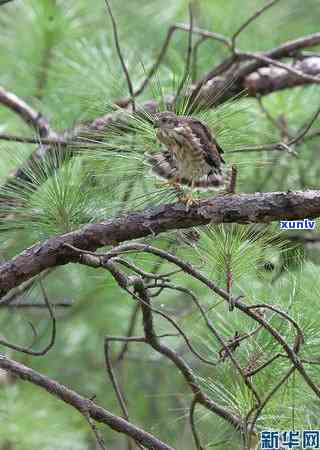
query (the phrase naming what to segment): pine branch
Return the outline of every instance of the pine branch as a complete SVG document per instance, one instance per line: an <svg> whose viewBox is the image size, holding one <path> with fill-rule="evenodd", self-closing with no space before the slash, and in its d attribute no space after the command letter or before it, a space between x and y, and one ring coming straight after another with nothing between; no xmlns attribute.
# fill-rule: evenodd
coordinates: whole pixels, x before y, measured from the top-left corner
<svg viewBox="0 0 320 450"><path fill-rule="evenodd" d="M156 208L129 214L125 216L89 225L77 231L49 239L26 250L12 260L0 265L0 296L4 295L11 289L46 269L76 261L78 261L69 245L85 250L95 250L100 247L169 231L175 229L187 228L212 223L237 223L241 224L252 223L266 223L285 219L289 220L320 217L320 191L310 190L309 191L283 192L224 195L203 201L199 206L192 207L188 212L183 204L169 204Z"/></svg>
<svg viewBox="0 0 320 450"><path fill-rule="evenodd" d="M195 85L192 92L181 93L194 109L208 108L231 99L236 95L245 92L250 96L265 95L272 92L286 88L310 84L310 79L304 78L301 74L316 76L320 74L320 67L319 58L315 57L306 58L300 62L293 63L295 69L299 69L300 77L278 67L270 67L270 62L258 61L249 55L243 57L245 64L235 70L234 64L237 63L237 56L229 57L212 70ZM0 87L0 102L19 114L27 123L31 123L37 130L44 126L44 132L39 134L53 141L67 142L89 134L102 132L106 139L109 131L119 130L120 134L125 132L128 115L127 111L119 111L99 117L88 123L80 123L58 135L50 130L49 126L39 113L34 111L20 99L13 94ZM288 42L261 54L262 57L278 60L282 58L292 57L302 50L320 44L320 33L316 33ZM26 180L33 183L27 176L28 168L33 166L35 161L43 159L57 150L50 145L46 146L40 145L25 162L24 167L18 168L7 180L2 188L7 189L18 180ZM138 105L136 113L140 115L142 110L152 114L156 112L159 105L157 101L153 99ZM131 102L123 99L117 102L125 107ZM68 151L68 155L74 156L66 145L60 151ZM8 199L0 198L0 203L5 203ZM263 70L260 76L258 69ZM190 31L189 25L185 31ZM61 156L60 161L64 161Z"/></svg>

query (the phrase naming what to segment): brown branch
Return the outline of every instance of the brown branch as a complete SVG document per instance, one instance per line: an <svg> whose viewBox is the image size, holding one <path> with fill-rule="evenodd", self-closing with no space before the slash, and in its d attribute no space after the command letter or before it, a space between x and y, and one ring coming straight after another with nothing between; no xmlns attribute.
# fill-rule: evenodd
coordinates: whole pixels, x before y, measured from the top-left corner
<svg viewBox="0 0 320 450"><path fill-rule="evenodd" d="M28 137L20 136L4 133L0 133L0 140L11 142L23 143L41 145L69 146L75 145L77 146L82 144L78 141L71 142L73 141L66 140L58 136L54 138Z"/></svg>
<svg viewBox="0 0 320 450"><path fill-rule="evenodd" d="M238 68L239 60L234 56L225 60L216 68L203 77L194 87L192 93L186 92L186 99L192 110L210 107L214 104L222 103L245 91L252 96L267 94L274 91L310 83L310 82L283 69L272 67L264 67L257 72L260 67L267 64L262 61L254 61ZM67 138L74 139L82 135L103 132L105 138L109 131L117 129L124 134L129 115L125 110L95 118L92 122L84 124L77 124L73 129L67 130L58 137L52 132L48 135L50 139L69 142ZM320 33L316 33L293 41L287 42L280 46L262 54L267 58L278 59L290 56L300 50L320 44ZM314 75L320 74L320 57L309 57L295 63L293 67L303 73ZM56 150L50 147L40 146L29 158L25 163L25 167L32 167L34 161L41 160L49 153ZM3 187L7 187L17 179L32 181L28 177L27 170L22 167L15 171L8 179ZM145 111L152 114L156 112L158 107L158 101L150 100L137 107L137 111ZM32 110L28 115L30 107L26 107L26 117L36 122L42 118ZM13 110L17 109L18 113L24 117L24 109L20 107L21 100L13 102ZM170 41L172 30L167 37L163 50L164 54ZM146 83L153 75L156 67L153 67L147 76ZM10 96L5 96L7 102L11 103ZM7 198L1 198L1 203L6 202ZM161 54L158 62L160 65L163 54ZM2 91L0 89L0 104ZM59 142L63 148L64 142ZM65 150L61 147L60 151Z"/></svg>
<svg viewBox="0 0 320 450"><path fill-rule="evenodd" d="M288 144L289 146L301 142L305 139L307 134L313 125L315 121L316 121L320 114L320 108L318 108L311 118L306 124L307 125L303 126L301 130L298 134L298 135L288 142Z"/></svg>
<svg viewBox="0 0 320 450"><path fill-rule="evenodd" d="M40 113L36 111L28 105L25 101L21 99L13 93L6 90L0 86L0 104L4 105L9 109L17 114L24 121L30 126L34 128L42 137L48 136L50 133L49 123Z"/></svg>
<svg viewBox="0 0 320 450"><path fill-rule="evenodd" d="M10 305L13 301L17 300L30 289L38 282L43 279L51 273L53 272L53 269L49 270L46 270L39 275L38 277L32 278L25 282L20 285L16 289L12 290L9 294L3 297L0 302L0 307L4 307Z"/></svg>
<svg viewBox="0 0 320 450"><path fill-rule="evenodd" d="M130 319L128 329L126 334L126 338L129 339L132 337L136 324L138 318L138 314L140 309L140 305L139 304L135 304ZM122 361L128 349L128 343L131 341L125 340L123 345L116 358L116 362L118 363Z"/></svg>
<svg viewBox="0 0 320 450"><path fill-rule="evenodd" d="M233 50L235 50L236 42L237 39L240 34L254 21L266 11L279 1L280 0L272 0L267 3L261 8L254 12L254 14L249 17L239 28L233 35L231 39L232 47Z"/></svg>
<svg viewBox="0 0 320 450"><path fill-rule="evenodd" d="M131 101L132 105L132 110L135 112L136 109L135 104L134 92L132 82L125 62L122 53L119 40L116 21L113 15L109 0L105 0L106 5L111 21L113 30L114 40L118 57L120 61L127 83Z"/></svg>
<svg viewBox="0 0 320 450"><path fill-rule="evenodd" d="M247 90L250 96L262 95L266 95L273 92L289 88L291 88L312 83L319 82L315 77L320 75L320 57L309 57L299 61L297 61L291 64L286 64L286 68L276 67L267 67L259 68L246 76L243 81L243 88ZM281 64L274 64L274 66L278 66Z"/></svg>
<svg viewBox="0 0 320 450"><path fill-rule="evenodd" d="M177 89L173 103L175 106L179 98L181 93L184 87L188 77L190 73L190 69L192 58L192 44L193 26L193 22L194 20L193 15L192 4L190 1L189 6L189 25L188 42L188 46L186 60L184 73L181 81Z"/></svg>
<svg viewBox="0 0 320 450"><path fill-rule="evenodd" d="M142 83L140 87L134 92L135 98L142 93L160 66L162 62L169 47L170 42L173 35L175 31L179 30L184 31L190 33L190 26L183 24L175 24L170 26L158 56L155 62L149 70L144 81ZM195 27L193 27L192 32L193 34L201 36L204 39L213 39L225 44L229 49L231 45L230 40L221 34L212 32Z"/></svg>
<svg viewBox="0 0 320 450"><path fill-rule="evenodd" d="M173 324L172 319L158 310L152 307L148 291L145 287L143 281L138 277L128 277L114 268L111 259L104 261L103 265L112 275L120 287L130 294L134 299L138 301L141 306L144 330L145 335L144 342L146 342L158 352L172 361L184 377L192 392L197 395L198 401L201 404L208 410L218 415L223 418L231 424L238 430L241 425L241 419L225 408L210 399L206 394L202 392L196 378L188 364L173 350L159 341L159 337L156 334L153 323L153 312L163 316ZM87 256L93 257L91 261L93 266L98 267L98 263L94 264L93 255L84 255L82 259ZM134 291L130 291L128 287L133 287ZM87 264L90 260L86 258ZM178 331L181 335L181 330Z"/></svg>
<svg viewBox="0 0 320 450"><path fill-rule="evenodd" d="M302 78L304 81L313 83L318 84L320 83L320 78L305 73L297 69L292 65L286 64L258 53L242 52L237 55L243 57L241 56L251 59L255 59L262 62L266 63L267 66L272 66L277 67L283 69L298 78Z"/></svg>
<svg viewBox="0 0 320 450"><path fill-rule="evenodd" d="M40 279L40 284L45 304L48 310L50 318L52 325L51 337L49 343L42 350L38 351L31 350L28 348L22 347L8 342L4 340L0 339L0 345L22 353L34 356L43 356L47 354L55 344L56 332L56 319L53 310L46 293Z"/></svg>
<svg viewBox="0 0 320 450"><path fill-rule="evenodd" d="M267 332L280 344L287 355L308 385L320 399L320 388L313 381L306 372L297 352L301 343L301 339L295 342L294 348L291 348L290 346L276 329L271 326L269 322L265 320L259 311L253 311L250 307L240 300L242 296L230 299L229 293L219 287L212 281L190 264L181 260L174 255L150 245L135 243L131 243L114 248L104 256L107 260L125 252L134 250L153 254L165 259L179 267L186 273L199 281L215 293L221 297L229 304L231 300L234 307L264 327ZM281 315L286 314L281 311ZM278 309L276 313L280 312Z"/></svg>
<svg viewBox="0 0 320 450"><path fill-rule="evenodd" d="M231 43L230 39L223 35L215 32L213 32L196 27L193 27L192 33L206 39L210 39L215 40L224 44L227 48L231 48ZM182 24L177 24L176 23L175 28L183 31L190 32L190 26L189 26Z"/></svg>
<svg viewBox="0 0 320 450"><path fill-rule="evenodd" d="M195 408L197 403L198 403L197 395L195 395L191 403L189 413L189 417L190 425L192 433L196 446L197 450L204 450L200 442L200 439L197 432L194 419Z"/></svg>
<svg viewBox="0 0 320 450"><path fill-rule="evenodd" d="M121 389L115 373L113 367L110 355L109 342L108 337L105 337L104 347L105 361L106 366L109 377L117 398L119 405L121 409L123 418L129 421L129 415L126 403ZM132 449L132 442L128 437L128 449ZM141 448L142 448L138 442L135 444Z"/></svg>
<svg viewBox="0 0 320 450"><path fill-rule="evenodd" d="M164 450L174 450L149 433L130 423L124 419L114 415L107 410L101 407L92 401L82 396L58 382L40 373L1 354L0 355L0 368L5 370L22 380L27 381L45 390L50 394L68 404L80 412L81 415L89 415L90 418L96 421L107 425L114 430L129 436L149 449Z"/></svg>
<svg viewBox="0 0 320 450"><path fill-rule="evenodd" d="M293 365L292 369L297 369L300 373L305 381L317 396L320 397L320 389L313 381L306 372L302 362L298 355L299 348L303 341L303 336L297 324L285 313L269 305L254 305L251 307L240 300L240 297L236 299L230 299L229 293L219 287L190 264L167 252L149 245L136 243L126 244L114 248L108 253L97 255L93 255L89 251L89 255L92 260L92 266L99 267L98 262L94 263L94 258L103 263L103 267L108 267L108 261L113 258L125 253L135 251L150 253L165 259L181 268L187 274L198 280L229 303L231 302L240 311L257 322L281 345L287 356ZM137 278L136 281L128 278L121 274L115 272L114 275L120 286L129 292L132 296L136 297L136 294L128 291L127 287L128 283L134 286L135 290L139 295L142 308L146 341L155 349L173 361L185 376L188 383L193 390L198 396L199 402L208 408L207 402L203 403L199 390L194 391L193 382L190 376L189 372L185 372L186 368L181 359L177 354L167 347L160 344L153 329L152 311L155 309L150 306L150 299L142 281ZM299 335L293 347L289 345L279 332L266 321L259 311L252 311L259 308L266 307L281 315L292 323L295 327ZM257 396L258 403L251 408L246 417L245 421L245 425L250 425L252 431L253 425L250 421L251 416L256 409L255 421L262 410L261 404L264 405L268 398L273 395L273 389L261 403ZM217 404L213 412L231 421L223 416L223 411L217 409Z"/></svg>
<svg viewBox="0 0 320 450"><path fill-rule="evenodd" d="M193 207L187 212L183 204L164 205L156 208L130 214L126 216L88 225L82 229L60 236L51 238L28 249L13 259L0 265L0 296L4 295L11 289L46 269L76 261L78 257L67 244L85 250L94 250L103 246L165 232L175 229L187 228L210 223L267 223L275 220L314 218L320 216L320 191L310 191L260 193L248 194L223 195L204 201L198 206Z"/></svg>
<svg viewBox="0 0 320 450"><path fill-rule="evenodd" d="M250 95L265 95L271 92L300 85L307 84L311 82L290 74L286 70L278 68L266 68L263 66L270 65L265 62L255 60L251 62L249 56L239 56L236 54L219 65L223 66L226 65L226 69L218 77L215 69L210 71L199 80L194 89L197 94L197 103L202 104L206 97L208 98L216 97L221 90L225 88L225 92L221 95L211 104L205 103L206 107L211 107L215 105L229 100L245 91ZM267 58L276 60L289 57L306 48L319 45L320 41L320 33L315 33L310 35L290 41L268 51L258 54ZM292 65L301 72L312 75L317 75L320 73L318 64L315 68L300 66L298 61ZM279 82L267 83L271 70L284 72L286 76L285 80L276 80ZM261 68L261 73L266 74L267 81L266 82L267 88L263 83L262 74L260 77L255 73ZM240 67L232 66L240 62L248 62L245 64L241 64ZM261 84L259 86L255 79L257 76ZM232 83L230 86L230 75L232 75ZM315 58L304 58L310 60ZM227 90L224 86L228 86Z"/></svg>
<svg viewBox="0 0 320 450"><path fill-rule="evenodd" d="M191 390L197 397L198 402L208 410L223 418L231 424L238 430L241 426L241 419L233 414L225 408L210 399L206 394L201 391L195 376L188 365L174 350L163 344L159 341L154 330L152 311L153 309L150 305L150 299L146 290L142 282L137 281L135 284L135 289L139 298L140 298L146 342L155 350L169 359L177 367L184 377Z"/></svg>

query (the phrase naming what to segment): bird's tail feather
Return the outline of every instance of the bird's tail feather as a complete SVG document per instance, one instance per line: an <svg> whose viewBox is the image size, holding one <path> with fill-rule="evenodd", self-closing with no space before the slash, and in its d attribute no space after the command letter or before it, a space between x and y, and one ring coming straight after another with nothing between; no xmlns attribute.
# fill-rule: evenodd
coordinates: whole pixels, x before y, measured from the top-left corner
<svg viewBox="0 0 320 450"><path fill-rule="evenodd" d="M228 182L229 176L229 175L226 170L222 170L218 172L213 172L210 174L201 178L193 183L193 186L198 189L203 190L212 190L219 189L219 190L225 187ZM191 185L191 183L189 182L185 184Z"/></svg>
<svg viewBox="0 0 320 450"><path fill-rule="evenodd" d="M152 172L162 178L168 179L172 178L176 175L177 171L177 169L172 165L172 161L165 151L161 153L154 154L152 155L148 154L147 157L147 161L151 164L152 168Z"/></svg>
<svg viewBox="0 0 320 450"><path fill-rule="evenodd" d="M230 175L227 170L223 168L219 168L212 172L208 175L204 176L198 180L193 180L185 178L180 178L180 184L191 187L193 185L194 188L201 190L208 190L223 189L227 184L230 178ZM151 166L152 173L162 178L166 179L170 179L178 175L178 171L174 164L170 154L166 152L151 154L145 155L147 156L147 160Z"/></svg>

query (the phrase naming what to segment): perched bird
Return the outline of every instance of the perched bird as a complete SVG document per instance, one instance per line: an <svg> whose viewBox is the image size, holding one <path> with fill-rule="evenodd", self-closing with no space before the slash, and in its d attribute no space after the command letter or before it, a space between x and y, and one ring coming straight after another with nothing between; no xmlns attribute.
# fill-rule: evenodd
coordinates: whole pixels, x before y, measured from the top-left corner
<svg viewBox="0 0 320 450"><path fill-rule="evenodd" d="M152 155L149 155L149 161L155 174L167 180L167 184L174 186L178 188L182 185L190 187L191 191L185 199L188 207L196 202L192 194L195 189L200 189L221 188L225 183L225 172L223 169L224 160L222 156L223 151L206 125L198 119L186 116L178 116L172 112L162 112L155 116L154 126L157 130L156 134L159 141L164 144L165 148L163 152Z"/></svg>

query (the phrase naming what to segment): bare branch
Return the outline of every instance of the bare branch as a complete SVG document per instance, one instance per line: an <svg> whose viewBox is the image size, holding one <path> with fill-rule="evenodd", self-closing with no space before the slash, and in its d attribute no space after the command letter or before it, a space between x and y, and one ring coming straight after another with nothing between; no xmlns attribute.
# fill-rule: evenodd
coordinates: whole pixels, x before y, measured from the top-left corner
<svg viewBox="0 0 320 450"><path fill-rule="evenodd" d="M306 125L296 137L289 141L288 145L292 145L300 142L303 141L303 140L320 114L320 106L315 113L313 115L310 120Z"/></svg>
<svg viewBox="0 0 320 450"><path fill-rule="evenodd" d="M221 34L202 29L197 27L193 27L192 32L194 34L198 35L203 38L215 40L224 44L227 48L231 48L231 41L225 36ZM190 26L189 26L182 24L177 24L176 23L175 28L183 31L190 32Z"/></svg>
<svg viewBox="0 0 320 450"><path fill-rule="evenodd" d="M121 51L118 34L116 21L113 15L109 0L105 0L106 5L112 24L113 31L115 44L118 56L127 82L129 92L132 105L132 109L135 113L136 106L135 108L135 103L134 92L132 82L127 68Z"/></svg>
<svg viewBox="0 0 320 450"><path fill-rule="evenodd" d="M266 11L279 1L280 0L272 0L267 3L261 8L259 9L242 24L239 28L233 35L231 39L232 45L232 49L235 50L236 40L239 35L255 20L260 16Z"/></svg>
<svg viewBox="0 0 320 450"><path fill-rule="evenodd" d="M41 145L50 145L63 146L72 145L72 141L68 141L58 137L54 138L41 138L40 136L35 138L33 137L26 137L20 136L4 133L0 133L0 140L11 142L23 143ZM80 144L78 140L77 142L74 142L75 146L76 145Z"/></svg>
<svg viewBox="0 0 320 450"><path fill-rule="evenodd" d="M136 323L138 318L138 314L140 309L140 305L139 304L135 304L132 312L131 315L128 328L126 335L128 339L124 341L123 347L121 349L117 357L116 358L116 362L119 362L118 363L123 360L125 354L126 354L128 347L129 339L131 338L135 328Z"/></svg>
<svg viewBox="0 0 320 450"><path fill-rule="evenodd" d="M10 294L3 297L0 302L0 307L4 306L8 306L12 302L18 299L21 295L25 293L35 285L39 280L43 279L51 273L52 273L53 269L49 269L44 271L37 277L30 279L15 289L10 292Z"/></svg>
<svg viewBox="0 0 320 450"><path fill-rule="evenodd" d="M136 291L140 299L143 316L143 322L146 341L157 351L171 360L183 375L192 392L197 395L198 402L204 406L208 410L213 412L226 420L230 423L238 430L242 421L237 417L217 403L209 399L201 390L191 369L187 364L175 351L161 343L159 341L154 330L153 324L152 309L150 306L150 300L148 296L147 291L144 287L142 282L137 282L135 286Z"/></svg>
<svg viewBox="0 0 320 450"><path fill-rule="evenodd" d="M204 450L200 442L200 439L197 432L194 419L194 414L196 405L198 401L197 399L197 395L195 395L191 403L189 413L189 418L191 429L196 446L197 450Z"/></svg>
<svg viewBox="0 0 320 450"><path fill-rule="evenodd" d="M264 95L277 91L317 82L320 74L320 57L309 57L295 62L290 65L287 63L285 68L278 67L262 67L252 71L244 77L243 88L247 90L249 96Z"/></svg>
<svg viewBox="0 0 320 450"><path fill-rule="evenodd" d="M180 83L177 89L177 90L173 104L175 105L179 99L180 94L190 73L190 69L192 57L192 45L193 23L193 14L192 5L190 1L189 6L189 21L190 19L188 38L188 46L186 60L184 74Z"/></svg>
<svg viewBox="0 0 320 450"><path fill-rule="evenodd" d="M50 394L75 408L83 416L85 412L94 420L107 425L114 430L129 436L149 449L156 450L174 450L149 433L130 423L124 419L114 415L107 410L101 407L92 401L81 396L79 394L54 380L47 377L36 371L10 359L4 355L0 354L0 367L22 380L27 381L45 390Z"/></svg>
<svg viewBox="0 0 320 450"><path fill-rule="evenodd" d="M176 24L169 27L168 31L158 56L155 62L149 70L145 79L142 83L140 87L136 90L134 94L136 97L142 93L160 66L169 47L170 42L173 35L175 31L179 30L184 31L190 33L190 26L182 24ZM222 35L221 34L212 32L195 27L192 28L192 33L200 36L205 39L211 39L219 41L223 43L228 47L230 47L231 43L229 39Z"/></svg>
<svg viewBox="0 0 320 450"><path fill-rule="evenodd" d="M6 90L0 86L0 103L8 108L14 112L24 120L28 125L33 127L39 134L40 136L44 137L50 135L50 131L49 124L45 118L41 114L30 107L25 101L21 99L13 93Z"/></svg>
<svg viewBox="0 0 320 450"><path fill-rule="evenodd" d="M259 53L242 52L237 54L239 57L243 56L251 59L255 59L262 62L266 63L268 65L278 67L294 75L299 78L301 78L305 81L314 83L319 84L320 82L320 78L308 74L296 69L293 65L285 64Z"/></svg>
<svg viewBox="0 0 320 450"><path fill-rule="evenodd" d="M109 345L109 341L107 337L106 336L104 345L105 359L106 366L109 376L109 377L115 392L122 412L123 416L126 420L129 420L129 416L126 404L121 391L113 369L111 360L110 356Z"/></svg>
<svg viewBox="0 0 320 450"><path fill-rule="evenodd" d="M113 369L109 348L109 341L107 336L105 339L104 345L105 361L107 370L109 377L117 398L119 404L124 418L128 421L129 421L129 415L126 403L120 388L117 378ZM128 448L132 448L130 440L129 439L128 445L129 444ZM142 448L138 442L137 441L137 445L141 448Z"/></svg>
<svg viewBox="0 0 320 450"><path fill-rule="evenodd" d="M52 321L52 326L51 337L49 342L47 346L43 349L39 351L34 351L27 348L12 344L4 340L0 340L0 345L4 346L13 350L26 354L34 356L43 356L48 353L55 343L56 333L56 319L52 308L46 293L42 284L41 279L40 280L40 284L45 304L48 309L51 321Z"/></svg>

